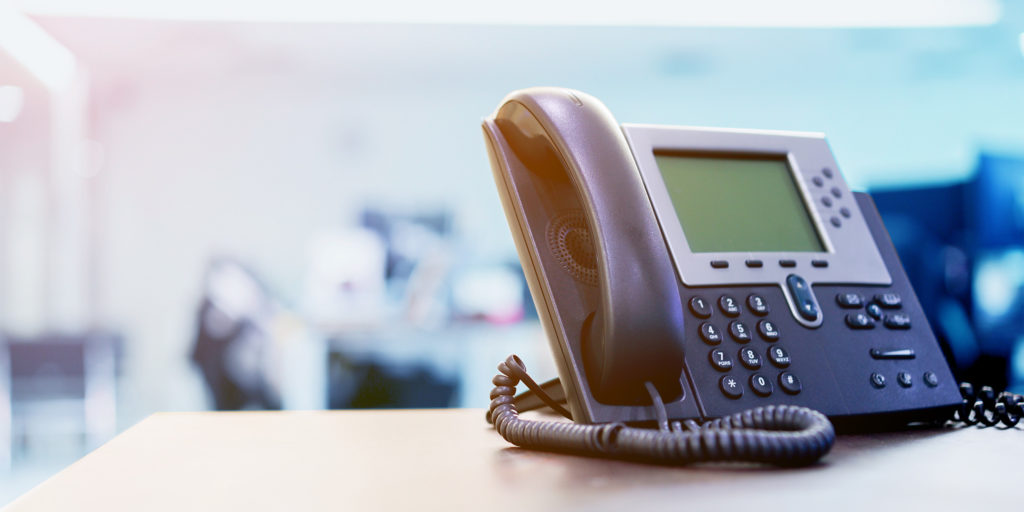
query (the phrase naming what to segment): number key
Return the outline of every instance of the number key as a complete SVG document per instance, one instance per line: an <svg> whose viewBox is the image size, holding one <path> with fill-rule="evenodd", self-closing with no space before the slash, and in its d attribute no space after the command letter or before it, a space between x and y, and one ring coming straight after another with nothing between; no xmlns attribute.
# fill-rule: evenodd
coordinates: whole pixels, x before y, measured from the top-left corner
<svg viewBox="0 0 1024 512"><path fill-rule="evenodd" d="M700 327L700 337L709 345L718 345L722 340L722 334L714 325L709 322L703 322Z"/></svg>
<svg viewBox="0 0 1024 512"><path fill-rule="evenodd" d="M747 343L751 339L749 330L744 323L738 321L734 321L729 324L729 329L731 337L736 341L740 343Z"/></svg>
<svg viewBox="0 0 1024 512"><path fill-rule="evenodd" d="M729 356L723 350L717 349L709 352L709 358L712 365L715 369L724 372L730 370L733 366L733 362Z"/></svg>
<svg viewBox="0 0 1024 512"><path fill-rule="evenodd" d="M777 341L781 335L774 323L766 319L758 322L758 329L759 333L764 340L771 342Z"/></svg>
<svg viewBox="0 0 1024 512"><path fill-rule="evenodd" d="M770 310L766 301L762 296L755 294L748 295L747 302L748 306L753 313L759 316L763 316L768 314Z"/></svg>
<svg viewBox="0 0 1024 512"><path fill-rule="evenodd" d="M754 350L750 348L744 348L739 351L739 357L742 364L747 368L753 370L758 369L763 365L759 354Z"/></svg>
<svg viewBox="0 0 1024 512"><path fill-rule="evenodd" d="M694 315L700 318L709 318L712 314L712 310L710 306L704 298L697 296L693 296L689 302L689 307Z"/></svg>
<svg viewBox="0 0 1024 512"><path fill-rule="evenodd" d="M737 317L740 313L740 308L736 300L732 296L724 295L719 298L719 304L720 308L725 315L732 317Z"/></svg>

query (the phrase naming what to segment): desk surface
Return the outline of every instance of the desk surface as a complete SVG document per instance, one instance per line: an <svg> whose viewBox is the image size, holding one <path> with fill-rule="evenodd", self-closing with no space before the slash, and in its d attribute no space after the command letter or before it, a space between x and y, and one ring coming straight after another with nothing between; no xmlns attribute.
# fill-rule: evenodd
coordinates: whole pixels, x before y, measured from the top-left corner
<svg viewBox="0 0 1024 512"><path fill-rule="evenodd" d="M12 503L7 510L417 510L624 510L659 507L729 510L860 509L879 505L888 510L924 510L929 503L939 509L983 510L982 504L1019 504L1024 455L1024 428L1011 431L971 428L841 436L832 452L818 466L786 470L746 466L662 467L527 451L508 446L484 421L482 409L459 410L199 413L161 413L146 419Z"/></svg>

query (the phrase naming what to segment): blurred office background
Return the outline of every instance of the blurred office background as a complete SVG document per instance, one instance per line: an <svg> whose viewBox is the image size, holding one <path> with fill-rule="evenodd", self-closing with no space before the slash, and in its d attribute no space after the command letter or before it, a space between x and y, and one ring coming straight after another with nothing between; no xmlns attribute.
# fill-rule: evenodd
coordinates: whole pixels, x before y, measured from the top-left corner
<svg viewBox="0 0 1024 512"><path fill-rule="evenodd" d="M961 377L1002 386L1024 386L1024 35L1024 8L1013 0L808 2L631 2L627 8L569 1L563 8L526 0L513 13L478 2L385 2L357 8L322 2L0 0L0 505L152 412L215 409L485 406L495 363L513 351L521 354L540 379L555 376L484 156L479 123L509 90L538 84L578 88L601 98L621 121L825 132L851 186L875 193L901 255Z"/></svg>

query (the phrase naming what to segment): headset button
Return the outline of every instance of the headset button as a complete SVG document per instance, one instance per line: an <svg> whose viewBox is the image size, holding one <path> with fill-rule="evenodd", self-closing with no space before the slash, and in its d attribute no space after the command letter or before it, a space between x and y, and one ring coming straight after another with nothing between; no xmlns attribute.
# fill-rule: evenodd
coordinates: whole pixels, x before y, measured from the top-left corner
<svg viewBox="0 0 1024 512"><path fill-rule="evenodd" d="M884 388L886 385L886 381L885 376L877 372L873 372L870 377L870 381L873 387L880 389Z"/></svg>

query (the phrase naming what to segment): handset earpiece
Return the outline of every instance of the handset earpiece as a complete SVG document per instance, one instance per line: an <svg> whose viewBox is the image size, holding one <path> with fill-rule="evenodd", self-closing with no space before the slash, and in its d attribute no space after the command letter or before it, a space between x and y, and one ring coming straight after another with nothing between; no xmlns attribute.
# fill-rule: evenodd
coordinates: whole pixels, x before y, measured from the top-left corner
<svg viewBox="0 0 1024 512"><path fill-rule="evenodd" d="M617 122L602 103L589 95L560 88L531 88L509 94L495 116L495 122L522 161L531 168L560 170L550 174L568 177L577 193L595 250L600 305L583 325L582 344L585 371L591 391L598 401L609 404L642 404L650 401L644 383L652 381L663 397L679 397L683 367L683 312L675 271L633 156Z"/></svg>

